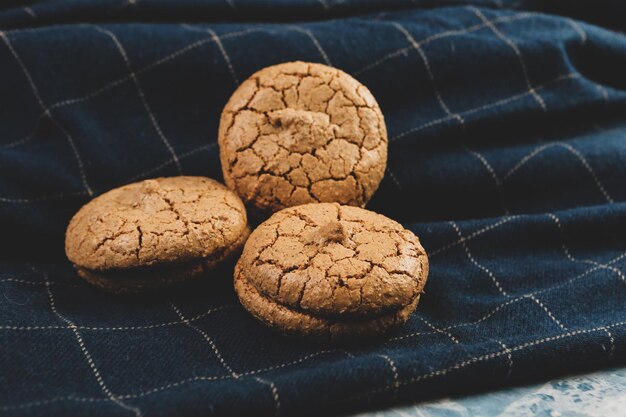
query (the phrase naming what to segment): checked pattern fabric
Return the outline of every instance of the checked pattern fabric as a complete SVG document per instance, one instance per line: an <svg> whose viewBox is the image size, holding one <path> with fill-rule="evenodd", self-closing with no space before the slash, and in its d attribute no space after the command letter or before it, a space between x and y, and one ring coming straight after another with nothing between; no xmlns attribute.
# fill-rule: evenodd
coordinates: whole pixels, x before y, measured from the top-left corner
<svg viewBox="0 0 626 417"><path fill-rule="evenodd" d="M343 0L295 1L52 0L46 1L9 1L0 6L0 416L279 416L346 412L500 386L623 363L626 358L626 45L623 3L617 1L541 3L503 0L465 1ZM90 198L125 183L156 176L204 175L221 180L216 136L220 110L239 83L263 66L298 59L325 63L343 69L368 86L380 103L389 129L389 163L385 178L369 207L396 219L419 235L430 256L431 272L421 304L406 326L374 344L341 348L310 345L278 336L253 320L236 302L229 273L216 273L192 292L174 292L155 299L132 299L103 294L80 282L63 254L63 232L71 215Z"/></svg>

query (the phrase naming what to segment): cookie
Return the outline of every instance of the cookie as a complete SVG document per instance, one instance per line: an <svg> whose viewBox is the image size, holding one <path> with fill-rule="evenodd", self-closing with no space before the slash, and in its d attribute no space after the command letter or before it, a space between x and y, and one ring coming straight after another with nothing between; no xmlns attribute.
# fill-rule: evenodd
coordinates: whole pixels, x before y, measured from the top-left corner
<svg viewBox="0 0 626 417"><path fill-rule="evenodd" d="M416 307L428 276L428 258L417 237L398 223L382 215L360 208L332 203L315 203L285 209L276 213L251 233L235 269L235 289L243 306L258 319L278 331L324 341L339 341L378 335L405 322Z"/></svg>
<svg viewBox="0 0 626 417"><path fill-rule="evenodd" d="M245 203L261 212L274 212L287 207L314 202L332 202L363 207L375 192L384 175L387 157L387 134L383 115L376 101L368 89L343 71L320 64L300 62L290 62L265 68L252 75L234 93L226 105L221 116L218 137L223 174L226 184L238 193Z"/></svg>
<svg viewBox="0 0 626 417"><path fill-rule="evenodd" d="M245 206L237 196L220 183L204 177L176 177L151 179L127 185L110 191L96 198L81 208L71 220L66 232L65 247L67 257L75 266L80 277L101 288L118 293L133 293L166 287L196 279L228 258L240 251L249 233Z"/></svg>

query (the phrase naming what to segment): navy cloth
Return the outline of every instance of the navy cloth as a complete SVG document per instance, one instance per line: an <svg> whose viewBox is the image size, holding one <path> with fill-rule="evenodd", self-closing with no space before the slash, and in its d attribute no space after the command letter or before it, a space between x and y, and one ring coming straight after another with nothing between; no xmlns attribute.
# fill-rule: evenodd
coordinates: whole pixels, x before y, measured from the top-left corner
<svg viewBox="0 0 626 417"><path fill-rule="evenodd" d="M622 363L626 357L626 68L625 5L620 1L525 2L504 0L464 1L303 0L287 1L217 0L210 2L164 0L2 2L0 22L0 416L119 416L298 415L361 409L503 385ZM63 233L70 216L91 197L128 182L157 176L204 175L222 180L216 138L220 110L239 83L262 66L298 59L325 63L346 70L370 88L384 112L389 133L389 162L385 178L369 207L398 220L419 235L430 256L431 272L422 301L407 325L380 342L362 346L322 347L280 337L252 319L236 301L229 271L211 274L205 285L154 299L132 299L103 294L80 281L63 254Z"/></svg>

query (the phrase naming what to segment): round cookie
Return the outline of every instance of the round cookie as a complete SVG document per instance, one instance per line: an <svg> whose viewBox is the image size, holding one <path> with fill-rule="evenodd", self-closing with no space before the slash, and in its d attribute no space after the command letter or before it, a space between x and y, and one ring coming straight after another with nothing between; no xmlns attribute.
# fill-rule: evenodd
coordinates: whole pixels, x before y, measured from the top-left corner
<svg viewBox="0 0 626 417"><path fill-rule="evenodd" d="M120 293L132 293L165 287L185 282L201 276L206 270L211 269L241 250L249 232L244 204L234 193L221 184L209 178L183 176L177 177L151 179L123 186L105 193L83 206L71 220L66 231L65 248L67 256L83 279L101 288Z"/></svg>
<svg viewBox="0 0 626 417"><path fill-rule="evenodd" d="M387 134L383 115L376 101L368 89L343 71L317 63L289 62L262 69L241 84L225 106L221 117L218 136L222 168L226 184L240 195L244 202L263 212L273 212L287 207L314 202L332 202L363 207L372 196L384 175L387 157Z"/></svg>
<svg viewBox="0 0 626 417"><path fill-rule="evenodd" d="M428 258L417 237L398 223L384 216L360 208L330 203L317 203L288 208L276 213L251 233L235 269L235 289L243 306L260 320L278 331L326 341L344 340L364 336L374 336L405 322L416 307L428 275Z"/></svg>

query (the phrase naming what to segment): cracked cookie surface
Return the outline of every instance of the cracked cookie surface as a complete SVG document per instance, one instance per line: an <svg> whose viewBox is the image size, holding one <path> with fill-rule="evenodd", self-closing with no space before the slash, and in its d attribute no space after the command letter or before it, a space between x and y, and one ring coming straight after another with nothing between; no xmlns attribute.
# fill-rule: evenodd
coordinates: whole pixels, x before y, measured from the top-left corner
<svg viewBox="0 0 626 417"><path fill-rule="evenodd" d="M66 255L77 266L80 275L105 280L113 278L150 281L150 277L168 276L167 271L157 269L186 263L195 264L189 270L197 272L212 267L226 257L241 248L249 232L245 208L241 200L231 191L214 180L202 177L173 177L153 179L127 185L110 191L96 198L81 208L71 220L66 232Z"/></svg>
<svg viewBox="0 0 626 417"><path fill-rule="evenodd" d="M382 112L368 89L343 71L320 64L297 62L290 62L265 68L254 74L237 89L226 105L221 117L218 137L223 174L227 185L238 192L244 201L265 212L277 211L286 207L315 202L334 202L363 207L376 190L385 172L387 153L387 134Z"/></svg>
<svg viewBox="0 0 626 417"><path fill-rule="evenodd" d="M301 327L306 325L309 332L333 338L343 334L352 334L351 329L363 333L378 332L404 322L415 308L426 281L428 273L428 258L417 237L398 223L384 216L360 208L329 203L321 203L292 207L276 213L254 231L248 240L235 270L235 286L243 305L258 318L274 327L294 333L308 333Z"/></svg>

